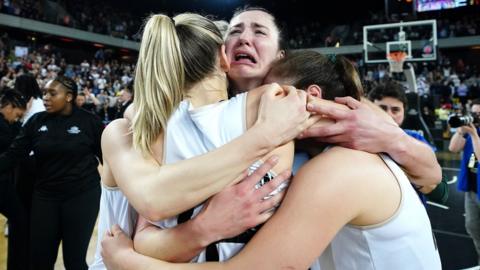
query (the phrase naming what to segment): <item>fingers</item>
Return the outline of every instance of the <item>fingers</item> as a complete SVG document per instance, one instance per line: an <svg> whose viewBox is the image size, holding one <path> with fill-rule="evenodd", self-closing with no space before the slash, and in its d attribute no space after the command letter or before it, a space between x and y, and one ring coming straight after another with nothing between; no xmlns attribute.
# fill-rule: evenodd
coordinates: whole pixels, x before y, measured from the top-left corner
<svg viewBox="0 0 480 270"><path fill-rule="evenodd" d="M264 176L266 174L278 163L279 159L277 155L273 155L265 161L262 165L243 181L239 184L245 187L247 189L252 189L252 192L254 187Z"/></svg>
<svg viewBox="0 0 480 270"><path fill-rule="evenodd" d="M266 200L264 200L260 203L258 212L263 214L265 212L271 210L275 208L282 202L284 197L285 197L286 191L286 189L285 189L280 192Z"/></svg>
<svg viewBox="0 0 480 270"><path fill-rule="evenodd" d="M349 96L347 97L339 97L335 98L335 102L346 105L352 109L357 109L361 106L361 102Z"/></svg>
<svg viewBox="0 0 480 270"><path fill-rule="evenodd" d="M351 111L339 107L329 102L321 102L323 103L315 102L309 102L307 105L307 110L313 113L319 114L324 116L330 118L337 120L341 120L349 118L351 114Z"/></svg>
<svg viewBox="0 0 480 270"><path fill-rule="evenodd" d="M332 120L324 117L320 115L311 115L308 119L301 124L299 125L299 129L303 131L297 136L297 139L301 139L306 138L304 132L304 131L314 127L320 127L331 124L329 125L336 123Z"/></svg>
<svg viewBox="0 0 480 270"><path fill-rule="evenodd" d="M256 193L258 194L257 197L258 200L263 200L263 198L273 196L275 195L270 193L277 191L277 188L282 188L281 184L290 178L291 174L292 173L288 170L287 170L278 175L258 189Z"/></svg>
<svg viewBox="0 0 480 270"><path fill-rule="evenodd" d="M275 212L273 208L272 210L268 211L266 211L258 216L257 223L258 224L262 224L269 220L272 217Z"/></svg>
<svg viewBox="0 0 480 270"><path fill-rule="evenodd" d="M324 141L324 139L325 138L339 135L345 133L347 129L343 124L339 123L335 123L335 124L325 126L313 127L309 128L304 131L303 130L302 137L300 138L320 137L323 139L320 141ZM325 141L326 142L331 142L329 141Z"/></svg>
<svg viewBox="0 0 480 270"><path fill-rule="evenodd" d="M267 87L263 94L263 96L267 96L271 98L272 98L280 94L284 93L284 90L280 85L276 83L273 83L266 86Z"/></svg>

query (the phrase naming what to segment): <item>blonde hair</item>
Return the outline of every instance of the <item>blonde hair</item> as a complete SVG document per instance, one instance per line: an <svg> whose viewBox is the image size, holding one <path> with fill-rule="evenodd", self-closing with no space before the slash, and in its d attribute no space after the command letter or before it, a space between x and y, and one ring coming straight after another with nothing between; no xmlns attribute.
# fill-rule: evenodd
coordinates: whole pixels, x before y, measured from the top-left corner
<svg viewBox="0 0 480 270"><path fill-rule="evenodd" d="M144 28L136 70L134 86L135 92L134 102L136 110L132 126L134 147L141 150L145 154L152 154L151 146L161 133L166 130L168 120L184 97L184 90L204 78L216 69L218 50L223 43L222 37L220 32L213 22L198 14L184 13L173 18L163 15L153 15L148 18Z"/></svg>

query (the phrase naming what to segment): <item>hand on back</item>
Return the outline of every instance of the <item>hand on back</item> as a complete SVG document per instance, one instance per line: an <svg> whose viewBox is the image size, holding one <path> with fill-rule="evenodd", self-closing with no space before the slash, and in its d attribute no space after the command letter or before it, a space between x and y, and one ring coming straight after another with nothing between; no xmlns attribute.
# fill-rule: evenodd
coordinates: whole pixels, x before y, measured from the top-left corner
<svg viewBox="0 0 480 270"><path fill-rule="evenodd" d="M297 91L297 89L291 86L281 86L274 83L263 86L265 89L260 101L256 126L261 126L264 136L269 140L277 140L275 145L280 145L290 141L306 128L315 123L309 120L310 113L306 109L307 94L303 91Z"/></svg>
<svg viewBox="0 0 480 270"><path fill-rule="evenodd" d="M390 143L388 135L391 130L399 128L388 115L365 102L361 102L350 97L335 98L336 103L326 101L312 100L307 107L311 112L333 120L335 124L321 125L315 125L303 132L300 138L306 138L313 137L323 142L336 144L345 147L374 153L385 152L386 144ZM339 104L347 105L340 108Z"/></svg>

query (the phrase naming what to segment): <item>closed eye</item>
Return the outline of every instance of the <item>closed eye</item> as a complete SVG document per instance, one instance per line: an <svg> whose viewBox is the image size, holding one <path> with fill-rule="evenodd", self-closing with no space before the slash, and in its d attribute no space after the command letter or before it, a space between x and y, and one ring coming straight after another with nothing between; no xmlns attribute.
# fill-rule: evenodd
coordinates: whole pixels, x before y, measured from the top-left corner
<svg viewBox="0 0 480 270"><path fill-rule="evenodd" d="M231 30L229 33L229 35L236 34L240 33L241 31L238 29L233 29L235 30Z"/></svg>

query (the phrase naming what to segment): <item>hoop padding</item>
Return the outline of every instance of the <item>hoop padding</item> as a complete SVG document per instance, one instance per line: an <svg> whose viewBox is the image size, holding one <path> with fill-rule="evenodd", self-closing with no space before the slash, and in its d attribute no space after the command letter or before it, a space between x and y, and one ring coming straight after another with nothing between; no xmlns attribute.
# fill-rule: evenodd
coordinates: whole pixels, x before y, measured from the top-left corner
<svg viewBox="0 0 480 270"><path fill-rule="evenodd" d="M406 59L407 55L407 53L402 51L398 51L396 52L392 52L387 55L387 59L389 63L390 71L390 73L402 73L403 71L403 65Z"/></svg>

